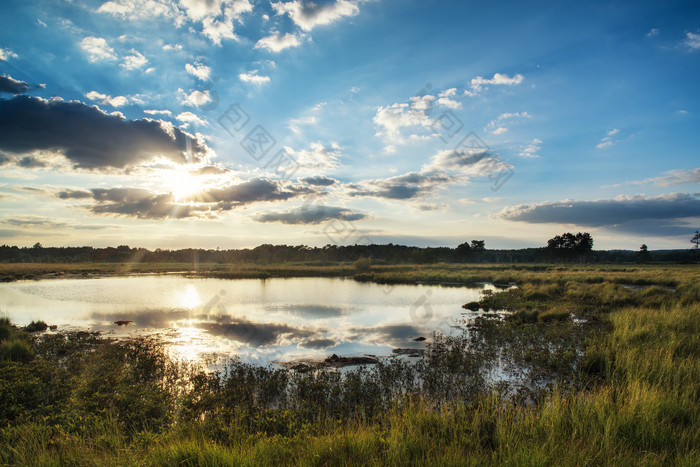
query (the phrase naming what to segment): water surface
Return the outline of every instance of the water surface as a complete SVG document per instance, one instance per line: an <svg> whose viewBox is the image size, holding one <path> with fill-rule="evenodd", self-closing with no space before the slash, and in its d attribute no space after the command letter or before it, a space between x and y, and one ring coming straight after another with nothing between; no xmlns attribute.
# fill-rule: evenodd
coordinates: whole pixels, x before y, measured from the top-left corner
<svg viewBox="0 0 700 467"><path fill-rule="evenodd" d="M243 361L265 364L270 362L322 358L333 353L344 356L369 355L391 355L393 349L423 346L413 339L430 336L433 331L454 332L463 315L462 304L479 299L482 290L495 290L490 284L472 288L429 285L387 285L359 282L346 278L291 278L226 280L157 275L128 277L28 281L0 284L0 312L21 326L37 319L58 326L59 330L98 330L111 337L155 335L164 340L172 353L181 358L192 360L207 357L240 357ZM132 320L132 324L124 326L115 325L118 320Z"/></svg>

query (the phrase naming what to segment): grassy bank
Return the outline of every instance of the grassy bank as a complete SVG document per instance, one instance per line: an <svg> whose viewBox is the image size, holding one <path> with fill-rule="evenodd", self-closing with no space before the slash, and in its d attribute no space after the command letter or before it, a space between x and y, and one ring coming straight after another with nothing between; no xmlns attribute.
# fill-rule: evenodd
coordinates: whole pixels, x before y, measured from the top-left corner
<svg viewBox="0 0 700 467"><path fill-rule="evenodd" d="M442 263L430 265L401 264L397 265L371 265L368 270L351 263L311 263L248 264L192 263L0 263L0 281L73 277L92 277L116 275L173 273L198 277L209 277L226 279L288 277L341 277L354 276L359 280L387 283L406 283L425 282L467 284L478 282L547 284L552 283L564 284L569 281L592 283L608 282L643 285L650 284L674 286L691 277L700 277L697 265L562 265L540 264L451 264Z"/></svg>
<svg viewBox="0 0 700 467"><path fill-rule="evenodd" d="M44 465L288 465L441 464L452 465L699 465L700 459L700 317L700 273L691 267L532 267L488 266L467 269L462 266L371 267L372 281L468 282L478 280L517 281L521 287L482 298L477 308L510 310L505 321L488 315L465 323L470 332L455 336L432 336L424 356L413 366L398 359L351 371L344 378L332 370L305 373L273 368L258 368L234 362L218 375L169 361L158 343L143 340L111 342L89 332L57 335L31 333L0 321L0 463ZM495 386L484 375L497 369L514 377ZM659 286L636 290L621 286L628 283L674 285L675 291Z"/></svg>

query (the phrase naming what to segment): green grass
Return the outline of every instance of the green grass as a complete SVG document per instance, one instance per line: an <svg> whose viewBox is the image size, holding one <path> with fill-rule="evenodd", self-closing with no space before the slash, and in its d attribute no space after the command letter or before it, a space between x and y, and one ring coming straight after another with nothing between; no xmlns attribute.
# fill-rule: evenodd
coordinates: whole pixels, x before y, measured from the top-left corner
<svg viewBox="0 0 700 467"><path fill-rule="evenodd" d="M345 379L332 372L303 374L234 364L225 377L170 363L158 345L146 342L112 343L87 332L60 336L30 335L0 318L0 346L23 342L31 353L20 359L3 357L0 362L0 464L37 465L593 465L700 465L700 300L700 271L695 267L521 267L382 267L371 265L373 279L469 282L476 277L519 281L520 288L482 298L481 305L513 312L511 320L482 318L473 322L470 335L453 338L436 335L425 357L414 367L390 364L350 373ZM515 363L540 384L539 389L517 392L487 385L479 376L495 355ZM635 291L620 285L628 283L674 285L675 292L660 286Z"/></svg>

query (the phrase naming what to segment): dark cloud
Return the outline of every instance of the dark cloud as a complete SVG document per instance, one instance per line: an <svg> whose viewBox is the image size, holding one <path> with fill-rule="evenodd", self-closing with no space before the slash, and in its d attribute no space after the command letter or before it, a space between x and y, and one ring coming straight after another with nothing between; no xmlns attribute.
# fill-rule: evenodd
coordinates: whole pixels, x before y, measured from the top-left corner
<svg viewBox="0 0 700 467"><path fill-rule="evenodd" d="M157 157L162 157L177 163L187 163L188 138L191 150L190 161L197 162L205 158L208 148L202 140L194 138L168 123L149 119L127 120L121 116L108 114L98 109L76 101L67 102L60 99L47 100L25 96L16 96L10 99L0 101L0 150L15 153L28 153L40 150L50 150L63 153L76 167L91 169L122 168L150 161Z"/></svg>
<svg viewBox="0 0 700 467"><path fill-rule="evenodd" d="M30 87L28 83L14 79L8 75L0 75L0 93L17 94L21 94L26 92L30 90Z"/></svg>
<svg viewBox="0 0 700 467"><path fill-rule="evenodd" d="M48 166L46 163L40 160L34 156L25 156L20 159L17 163L17 165L23 168L40 168Z"/></svg>
<svg viewBox="0 0 700 467"><path fill-rule="evenodd" d="M673 193L652 197L646 197L641 195L591 201L568 200L535 204L524 204L512 207L508 207L499 213L499 217L508 220L532 223L549 223L572 224L596 227L613 226L641 220L666 221L700 216L700 199L695 195L680 193Z"/></svg>
<svg viewBox="0 0 700 467"><path fill-rule="evenodd" d="M414 344L413 339L421 335L421 331L416 327L412 325L396 324L398 325L387 325L365 328L352 328L348 330L359 334L360 335L368 336L373 342L395 346L408 346Z"/></svg>
<svg viewBox="0 0 700 467"><path fill-rule="evenodd" d="M311 177L308 177L300 179L301 182L311 185L318 186L330 186L335 184L338 180L324 176L315 176Z"/></svg>
<svg viewBox="0 0 700 467"><path fill-rule="evenodd" d="M113 214L144 219L155 219L172 218L179 219L193 217L209 209L208 207L177 203L174 196L170 193L158 194L145 189L119 188L113 189L93 189L93 196L97 203L89 209L96 214Z"/></svg>
<svg viewBox="0 0 700 467"><path fill-rule="evenodd" d="M605 227L609 230L624 233L642 234L651 236L666 237L686 237L690 238L697 229L695 226L683 225L676 220L671 219L667 221L661 222L657 220L653 220L643 219L645 220L632 221Z"/></svg>
<svg viewBox="0 0 700 467"><path fill-rule="evenodd" d="M96 214L112 214L145 219L184 218L210 216L218 212L230 210L243 205L258 202L286 200L293 197L309 193L309 190L297 185L283 185L281 182L263 179L255 179L222 188L205 189L187 199L178 202L172 193L159 193L147 189L123 187L117 188L96 188L91 190L69 189L60 191L55 195L61 199L92 199L95 203L87 208Z"/></svg>
<svg viewBox="0 0 700 467"><path fill-rule="evenodd" d="M11 161L12 160L9 156L4 153L0 152L0 166L4 165Z"/></svg>
<svg viewBox="0 0 700 467"><path fill-rule="evenodd" d="M400 200L415 198L429 193L439 186L449 183L454 178L447 175L416 172L412 172L405 174L385 179L367 181L357 185L356 184L348 186L350 196L366 196Z"/></svg>
<svg viewBox="0 0 700 467"><path fill-rule="evenodd" d="M350 209L339 207L324 206L316 205L311 205L285 211L277 212L267 212L256 215L255 220L259 222L278 222L286 224L317 224L331 220L355 221L366 218L366 214L352 212Z"/></svg>
<svg viewBox="0 0 700 467"><path fill-rule="evenodd" d="M284 337L292 339L307 339L313 336L313 331L292 327L282 323L254 323L246 320L227 317L222 317L216 322L199 325L213 335L225 337L257 347L274 344L278 342L280 338Z"/></svg>
<svg viewBox="0 0 700 467"><path fill-rule="evenodd" d="M221 188L214 188L205 190L190 197L189 201L204 203L219 203L221 209L229 209L236 206L257 202L286 200L300 195L313 193L313 190L296 185L288 184L284 185L280 182L267 179L254 179L235 185L231 185Z"/></svg>
<svg viewBox="0 0 700 467"><path fill-rule="evenodd" d="M85 199L92 198L94 194L90 191L86 190L72 189L68 189L70 190L61 191L56 195L61 199Z"/></svg>
<svg viewBox="0 0 700 467"><path fill-rule="evenodd" d="M0 229L0 238L4 238L17 237L23 236L27 234L27 232L21 230L7 229Z"/></svg>
<svg viewBox="0 0 700 467"><path fill-rule="evenodd" d="M266 309L273 312L282 311L301 317L314 319L339 317L348 313L344 308L325 305L287 305L289 306L277 307L267 307Z"/></svg>
<svg viewBox="0 0 700 467"><path fill-rule="evenodd" d="M96 188L89 191L71 189L58 192L56 196L62 199L87 199L91 198L97 203L87 208L95 214L106 214L121 215L145 219L182 218L193 217L208 211L209 207L177 203L173 195L169 193L156 193L146 189L136 188Z"/></svg>
<svg viewBox="0 0 700 467"><path fill-rule="evenodd" d="M170 310L140 310L137 312L132 311L128 313L93 313L91 316L92 319L110 322L109 327L113 327L115 321L125 320L129 320L133 321L133 326L148 328L158 328L162 329L171 327L175 321L192 318L190 311L185 309L174 309Z"/></svg>
<svg viewBox="0 0 700 467"><path fill-rule="evenodd" d="M63 228L67 226L65 222L52 219L35 216L28 216L24 217L3 219L5 223L15 226L23 227L44 228Z"/></svg>
<svg viewBox="0 0 700 467"><path fill-rule="evenodd" d="M317 349L325 349L336 345L336 341L329 339L317 339L313 340L308 340L301 343L299 345L304 348Z"/></svg>
<svg viewBox="0 0 700 467"><path fill-rule="evenodd" d="M189 172L195 175L220 175L228 172L228 169L213 165L207 165L196 170Z"/></svg>

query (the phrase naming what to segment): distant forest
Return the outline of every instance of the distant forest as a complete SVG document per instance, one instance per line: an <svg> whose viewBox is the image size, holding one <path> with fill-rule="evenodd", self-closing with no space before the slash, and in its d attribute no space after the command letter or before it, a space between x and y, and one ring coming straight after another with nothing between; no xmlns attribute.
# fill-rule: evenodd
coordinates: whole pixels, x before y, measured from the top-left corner
<svg viewBox="0 0 700 467"><path fill-rule="evenodd" d="M483 241L477 240L454 247L417 247L392 244L351 245L347 246L327 245L323 247L276 245L264 244L251 249L212 250L208 249L151 250L126 246L100 248L88 247L44 247L38 243L32 247L0 246L0 263L104 263L108 262L165 263L234 263L265 264L299 262L319 265L341 262L354 262L361 258L369 258L373 264L392 264L467 263L540 263L557 262L596 263L637 263L660 262L690 263L698 260L697 252L692 250L635 251L625 250L592 250L592 238L584 236L590 243L577 244L573 235L571 245L561 241L566 235L549 240L547 247L518 249L488 249Z"/></svg>

